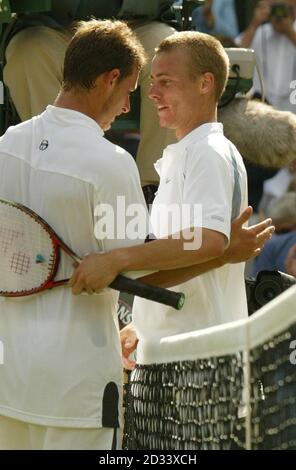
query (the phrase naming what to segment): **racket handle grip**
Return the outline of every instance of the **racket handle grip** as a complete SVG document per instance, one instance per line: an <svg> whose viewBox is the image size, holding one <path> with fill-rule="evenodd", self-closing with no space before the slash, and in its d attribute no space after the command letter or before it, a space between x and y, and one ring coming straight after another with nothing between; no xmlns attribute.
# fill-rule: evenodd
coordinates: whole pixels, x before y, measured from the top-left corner
<svg viewBox="0 0 296 470"><path fill-rule="evenodd" d="M110 285L110 287L116 290L128 293L154 301L167 305L179 310L183 307L185 300L185 296L183 293L179 293L163 288L156 286L149 285L142 282L125 277L119 274L115 279Z"/></svg>

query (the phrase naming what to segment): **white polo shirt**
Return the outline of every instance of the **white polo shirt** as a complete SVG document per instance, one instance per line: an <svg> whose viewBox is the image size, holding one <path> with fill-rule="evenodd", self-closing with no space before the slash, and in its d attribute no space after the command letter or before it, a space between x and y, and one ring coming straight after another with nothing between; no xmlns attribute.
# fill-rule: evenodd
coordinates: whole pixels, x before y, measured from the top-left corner
<svg viewBox="0 0 296 470"><path fill-rule="evenodd" d="M190 216L190 225L215 230L229 238L232 220L247 206L247 179L243 161L235 146L224 137L222 123L207 123L194 130L179 142L167 147L162 158L155 165L160 177L160 185L152 207L151 221L154 232L157 238L166 236L167 224L163 215L163 206L174 204L180 206L184 205L202 205L202 219L200 221L193 210ZM185 305L181 311L142 299L136 298L133 311L133 320L139 336L138 358L141 363L141 345L144 341L191 331L231 321L247 316L247 308L244 279L244 263L227 265L199 276L179 286L175 286L172 290L184 292L186 296ZM185 228L184 224L172 222L173 228L169 233Z"/></svg>
<svg viewBox="0 0 296 470"><path fill-rule="evenodd" d="M17 299L0 299L0 338L4 346L4 365L0 365L0 414L32 423L53 426L78 427L91 427L111 426L115 414L114 403L116 388L120 396L122 387L122 368L117 315L118 291L108 290L103 294L73 296L69 288L57 288L36 295ZM94 226L97 220L94 214L95 208L103 203L113 207L116 215L116 196L123 196L126 205L138 203L144 207L141 224L146 222L145 202L142 193L137 169L133 158L125 151L107 141L96 122L83 114L72 110L49 106L43 114L8 130L0 140L0 197L18 201L28 206L42 216L78 255L141 243L142 239L129 240L115 231L114 236L98 240L94 233ZM68 278L73 272L72 260L62 253L61 263L56 279ZM116 385L108 389L104 398L104 390L111 381ZM113 418L108 415L107 410L113 410ZM118 409L120 415L121 403L120 399Z"/></svg>

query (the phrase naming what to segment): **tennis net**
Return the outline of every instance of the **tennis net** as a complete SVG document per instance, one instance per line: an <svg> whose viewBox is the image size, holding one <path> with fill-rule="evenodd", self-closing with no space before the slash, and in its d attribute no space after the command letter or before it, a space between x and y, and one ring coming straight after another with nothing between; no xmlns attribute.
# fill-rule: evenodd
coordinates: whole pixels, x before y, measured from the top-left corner
<svg viewBox="0 0 296 470"><path fill-rule="evenodd" d="M248 319L190 333L166 338L150 343L142 343L140 351L140 363L133 372L127 389L124 440L124 449L195 450L228 449L296 449L296 286L289 289Z"/></svg>

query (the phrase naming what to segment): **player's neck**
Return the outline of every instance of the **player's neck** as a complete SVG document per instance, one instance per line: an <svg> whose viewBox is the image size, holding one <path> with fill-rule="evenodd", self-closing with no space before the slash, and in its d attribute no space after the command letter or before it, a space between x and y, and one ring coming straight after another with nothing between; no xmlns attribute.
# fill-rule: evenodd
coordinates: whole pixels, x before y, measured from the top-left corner
<svg viewBox="0 0 296 470"><path fill-rule="evenodd" d="M185 125L175 130L177 140L179 141L195 129L206 123L212 123L217 122L217 108L210 110L204 113L198 114L197 114L190 120L184 124Z"/></svg>
<svg viewBox="0 0 296 470"><path fill-rule="evenodd" d="M73 110L81 113L93 119L97 122L98 120L98 116L100 111L100 107L98 103L94 107L94 102L91 97L89 93L85 92L67 91L61 90L54 103L54 106L60 107Z"/></svg>

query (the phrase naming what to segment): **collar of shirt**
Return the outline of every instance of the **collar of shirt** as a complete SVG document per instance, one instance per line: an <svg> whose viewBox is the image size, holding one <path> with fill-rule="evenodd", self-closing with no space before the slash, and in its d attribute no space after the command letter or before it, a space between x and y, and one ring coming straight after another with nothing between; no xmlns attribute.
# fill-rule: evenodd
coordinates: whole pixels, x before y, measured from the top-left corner
<svg viewBox="0 0 296 470"><path fill-rule="evenodd" d="M154 166L159 176L163 162L169 158L177 157L185 151L190 144L195 143L201 140L207 136L214 133L223 133L223 124L218 122L214 122L212 123L206 123L194 129L188 134L175 144L168 145L164 151L161 159L157 160Z"/></svg>
<svg viewBox="0 0 296 470"><path fill-rule="evenodd" d="M45 113L52 119L56 121L62 122L68 125L78 125L90 127L94 128L102 137L104 134L104 132L97 122L93 119L86 115L80 112L70 109L56 106L52 105L48 105L44 113Z"/></svg>

